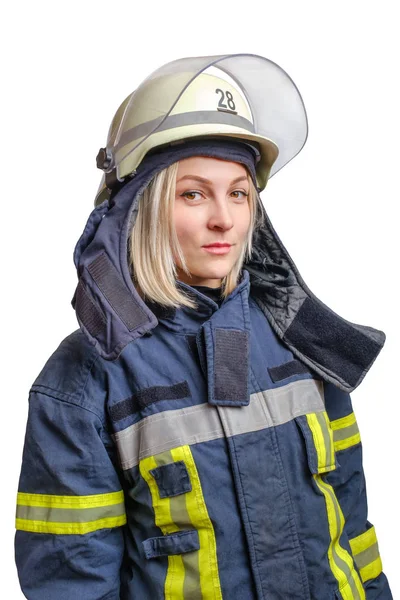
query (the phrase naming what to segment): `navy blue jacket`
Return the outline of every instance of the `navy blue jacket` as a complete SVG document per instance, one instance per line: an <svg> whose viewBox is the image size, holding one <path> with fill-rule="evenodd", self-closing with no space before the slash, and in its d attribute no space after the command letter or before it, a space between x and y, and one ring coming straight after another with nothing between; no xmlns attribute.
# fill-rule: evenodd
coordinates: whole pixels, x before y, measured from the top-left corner
<svg viewBox="0 0 400 600"><path fill-rule="evenodd" d="M307 287L265 213L265 226L255 234L253 260L244 266L237 288L219 306L210 297L182 282L177 283L197 300L198 309L169 309L141 300L130 279L126 253L128 232L133 223L139 193L157 171L186 156L184 149L145 160L134 179L122 188L111 203L104 202L93 211L74 252L79 280L73 303L81 327L62 341L32 385L17 507L16 559L22 591L29 600L156 600L160 599L297 600L388 600L392 598L380 558L375 528L368 520L361 440L349 393L361 383L386 339L381 331L344 320L316 298Z"/></svg>

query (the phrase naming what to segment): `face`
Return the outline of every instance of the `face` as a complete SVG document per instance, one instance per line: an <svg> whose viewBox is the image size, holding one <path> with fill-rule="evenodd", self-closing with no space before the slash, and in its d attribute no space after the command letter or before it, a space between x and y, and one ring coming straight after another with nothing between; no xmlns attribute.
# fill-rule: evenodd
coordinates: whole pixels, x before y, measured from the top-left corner
<svg viewBox="0 0 400 600"><path fill-rule="evenodd" d="M250 222L250 209L248 199L249 183L246 169L242 164L209 157L194 156L180 161L176 179L176 193L174 215L176 231L191 277L184 272L177 261L178 280L191 285L202 285L215 288L221 286L221 281L231 270L237 260L246 241ZM227 244L221 248L205 248L214 243Z"/></svg>

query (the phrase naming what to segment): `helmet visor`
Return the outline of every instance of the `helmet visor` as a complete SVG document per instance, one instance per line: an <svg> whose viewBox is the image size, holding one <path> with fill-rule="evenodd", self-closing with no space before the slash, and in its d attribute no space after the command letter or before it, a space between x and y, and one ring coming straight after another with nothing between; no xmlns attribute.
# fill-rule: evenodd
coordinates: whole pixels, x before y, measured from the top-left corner
<svg viewBox="0 0 400 600"><path fill-rule="evenodd" d="M251 134L267 138L278 146L279 154L271 169L270 177L299 153L306 141L308 128L305 107L298 89L287 73L275 63L263 57L250 54L227 55L183 58L166 64L150 74L120 108L117 122L111 126L107 146L114 150L117 165L122 162L154 133L190 125L202 124L206 122L221 123L221 127L233 125ZM215 106L214 110L201 104L193 105L187 111L173 112L189 85L194 85L197 77L211 67L217 68L221 78L227 75L240 92L248 110L236 110L235 100L230 92L225 90L223 84L213 90Z"/></svg>

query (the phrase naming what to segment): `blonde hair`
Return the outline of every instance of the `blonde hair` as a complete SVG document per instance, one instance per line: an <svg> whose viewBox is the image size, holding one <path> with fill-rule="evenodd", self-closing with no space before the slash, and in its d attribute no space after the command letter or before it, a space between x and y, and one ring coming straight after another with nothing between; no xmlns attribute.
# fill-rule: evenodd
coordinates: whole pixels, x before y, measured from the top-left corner
<svg viewBox="0 0 400 600"><path fill-rule="evenodd" d="M142 298L165 306L178 308L182 306L197 308L197 304L176 286L177 272L173 255L178 257L183 271L190 275L179 243L174 224L173 211L175 200L176 177L179 163L177 162L158 173L151 181L139 197L137 217L129 235L128 248L129 264L132 278L139 294ZM262 202L249 175L249 185L250 225L247 237L239 257L229 273L222 280L222 298L227 296L236 288L244 262L251 257L253 231L263 223L262 212L257 204Z"/></svg>

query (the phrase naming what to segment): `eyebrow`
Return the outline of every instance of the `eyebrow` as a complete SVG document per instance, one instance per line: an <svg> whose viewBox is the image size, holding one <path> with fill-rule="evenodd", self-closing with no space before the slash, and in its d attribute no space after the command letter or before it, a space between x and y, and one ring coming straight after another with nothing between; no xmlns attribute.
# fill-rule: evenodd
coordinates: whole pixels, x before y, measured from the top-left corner
<svg viewBox="0 0 400 600"><path fill-rule="evenodd" d="M201 183L212 184L212 181L202 177L194 175L185 175L176 182L178 183L186 179L191 180L193 180L201 182ZM241 181L248 181L248 178L245 176L239 176L231 181L230 185L237 183Z"/></svg>

